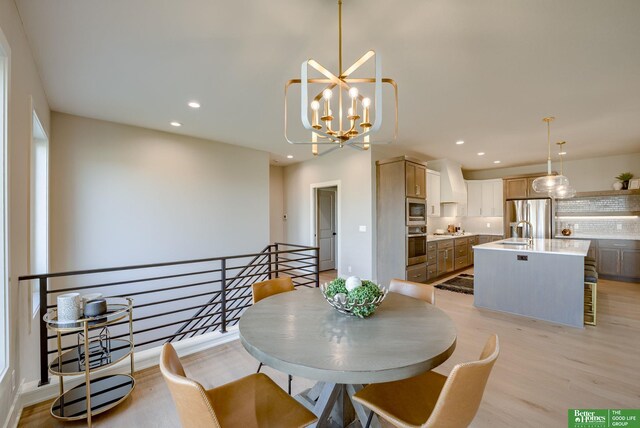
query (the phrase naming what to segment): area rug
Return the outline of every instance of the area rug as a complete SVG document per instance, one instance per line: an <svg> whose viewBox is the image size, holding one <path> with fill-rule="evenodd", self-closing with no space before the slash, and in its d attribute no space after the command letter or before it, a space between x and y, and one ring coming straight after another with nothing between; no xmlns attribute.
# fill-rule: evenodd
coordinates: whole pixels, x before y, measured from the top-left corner
<svg viewBox="0 0 640 428"><path fill-rule="evenodd" d="M455 292L467 294L474 294L474 276L470 274L461 274L444 282L435 286L436 288Z"/></svg>

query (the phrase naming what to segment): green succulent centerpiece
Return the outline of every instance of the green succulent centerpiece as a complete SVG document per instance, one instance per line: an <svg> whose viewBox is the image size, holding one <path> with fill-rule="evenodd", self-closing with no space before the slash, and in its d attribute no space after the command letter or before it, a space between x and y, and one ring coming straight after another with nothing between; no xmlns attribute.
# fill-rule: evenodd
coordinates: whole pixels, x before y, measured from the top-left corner
<svg viewBox="0 0 640 428"><path fill-rule="evenodd" d="M352 315L362 318L365 318L373 314L378 306L386 296L388 290L369 280L361 280L356 277L350 277L346 279L342 278L337 278L326 284L320 286L323 295L328 302L341 313Z"/></svg>

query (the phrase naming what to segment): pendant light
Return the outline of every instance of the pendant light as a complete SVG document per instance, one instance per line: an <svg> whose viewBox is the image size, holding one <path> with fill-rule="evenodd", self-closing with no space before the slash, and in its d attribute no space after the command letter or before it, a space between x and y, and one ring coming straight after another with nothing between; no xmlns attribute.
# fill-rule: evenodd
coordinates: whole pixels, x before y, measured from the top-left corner
<svg viewBox="0 0 640 428"><path fill-rule="evenodd" d="M550 192L550 197L557 199L568 199L574 197L576 193L575 189L568 184L565 186L561 186L557 188ZM560 174L563 175L563 155L566 154L563 147L566 141L562 141L555 143L559 146L560 166Z"/></svg>
<svg viewBox="0 0 640 428"><path fill-rule="evenodd" d="M569 181L564 175L552 175L551 165L550 132L550 123L556 118L552 117L546 117L542 120L547 123L548 135L548 148L547 171L547 175L535 179L532 184L532 187L535 192L542 193L549 193L562 186L569 186Z"/></svg>
<svg viewBox="0 0 640 428"><path fill-rule="evenodd" d="M284 132L286 140L291 144L310 144L313 156L323 155L343 146L347 146L357 150L368 150L371 144L395 142L397 138L398 120L398 104L397 83L392 79L382 77L381 56L372 50L368 51L349 67L343 69L342 40L342 0L338 0L338 73L333 73L312 58L305 61L301 65L300 79L290 79L285 86ZM382 105L383 83L392 87L395 104L395 114L386 116L393 120L393 138L390 142L385 138L377 140L372 139L380 129L382 122ZM293 128L295 137L290 137L288 114L288 91L293 85L300 86L300 127ZM368 66L376 73L373 77L360 76ZM327 150L319 151L319 146L325 146ZM310 72L319 77L311 77ZM293 127L297 122L291 121Z"/></svg>

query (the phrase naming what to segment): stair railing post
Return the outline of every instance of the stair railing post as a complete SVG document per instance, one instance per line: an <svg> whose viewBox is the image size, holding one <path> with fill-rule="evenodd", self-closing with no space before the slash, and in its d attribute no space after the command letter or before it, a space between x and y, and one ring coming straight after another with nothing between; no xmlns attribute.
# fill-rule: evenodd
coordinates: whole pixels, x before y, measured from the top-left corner
<svg viewBox="0 0 640 428"><path fill-rule="evenodd" d="M43 320L47 312L47 287L48 277L39 277L39 315L40 313L39 326L40 329L39 334L40 362L40 380L38 386L41 386L49 383L48 368L48 343L47 334L48 332L46 322Z"/></svg>
<svg viewBox="0 0 640 428"><path fill-rule="evenodd" d="M269 258L269 279L273 279L274 277L273 272L275 264L275 261L273 251L274 246L275 245L271 244L268 246Z"/></svg>
<svg viewBox="0 0 640 428"><path fill-rule="evenodd" d="M226 267L226 259L223 258L221 261L221 333L227 333L226 326Z"/></svg>
<svg viewBox="0 0 640 428"><path fill-rule="evenodd" d="M275 262L274 266L275 274L274 278L277 278L279 275L279 262L278 264L279 256L279 252L278 254L279 248L279 244L277 243L274 244L275 250L275 255L274 253L275 258Z"/></svg>
<svg viewBox="0 0 640 428"><path fill-rule="evenodd" d="M319 247L314 248L315 258L315 284L318 289L320 280L319 275Z"/></svg>

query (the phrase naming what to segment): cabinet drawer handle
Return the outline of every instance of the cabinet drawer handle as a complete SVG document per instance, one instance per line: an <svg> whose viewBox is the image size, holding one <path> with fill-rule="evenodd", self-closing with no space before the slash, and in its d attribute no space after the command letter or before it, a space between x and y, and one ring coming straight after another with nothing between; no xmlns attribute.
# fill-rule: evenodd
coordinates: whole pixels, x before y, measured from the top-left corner
<svg viewBox="0 0 640 428"><path fill-rule="evenodd" d="M418 275L414 275L413 278L420 278L421 276L419 273Z"/></svg>

